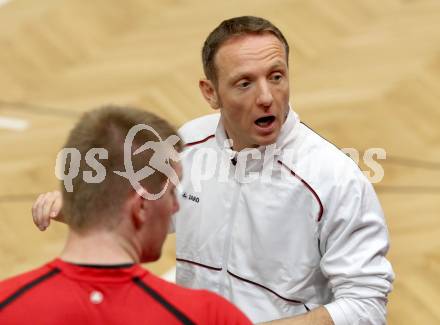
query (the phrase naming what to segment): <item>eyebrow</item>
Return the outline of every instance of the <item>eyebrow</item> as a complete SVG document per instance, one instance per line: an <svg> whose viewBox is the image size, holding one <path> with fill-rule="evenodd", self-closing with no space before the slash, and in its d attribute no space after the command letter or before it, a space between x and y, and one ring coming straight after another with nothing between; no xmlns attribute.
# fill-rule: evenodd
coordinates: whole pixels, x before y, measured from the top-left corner
<svg viewBox="0 0 440 325"><path fill-rule="evenodd" d="M234 75L231 75L230 79L232 83L235 83L237 81L242 79L247 76L252 75L251 73L244 71L246 72L239 72ZM276 60L269 68L269 70L280 69L287 70L287 66L286 63L280 60Z"/></svg>
<svg viewBox="0 0 440 325"><path fill-rule="evenodd" d="M230 77L230 81L232 85L233 84L240 80L244 78L247 78L250 74L247 72L240 72L236 74L235 74Z"/></svg>
<svg viewBox="0 0 440 325"><path fill-rule="evenodd" d="M277 60L270 68L270 70L276 69L278 68L287 69L287 64L284 62L280 60Z"/></svg>

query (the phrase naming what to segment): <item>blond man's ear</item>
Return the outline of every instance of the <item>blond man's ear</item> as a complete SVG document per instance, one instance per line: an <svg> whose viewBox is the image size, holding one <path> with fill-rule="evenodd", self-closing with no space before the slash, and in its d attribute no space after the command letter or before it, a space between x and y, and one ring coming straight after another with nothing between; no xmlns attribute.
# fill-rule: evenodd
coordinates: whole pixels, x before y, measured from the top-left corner
<svg viewBox="0 0 440 325"><path fill-rule="evenodd" d="M151 202L148 200L146 200L135 191L133 195L132 195L127 203L129 206L130 211L130 215L132 219L133 225L137 228L141 228L142 226L147 220L151 214L152 210Z"/></svg>

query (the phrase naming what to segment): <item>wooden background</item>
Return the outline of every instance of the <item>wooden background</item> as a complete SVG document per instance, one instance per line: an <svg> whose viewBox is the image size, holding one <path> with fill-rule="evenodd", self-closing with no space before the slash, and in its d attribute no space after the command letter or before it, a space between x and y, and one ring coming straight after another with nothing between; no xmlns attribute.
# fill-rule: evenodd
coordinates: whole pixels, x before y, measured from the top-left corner
<svg viewBox="0 0 440 325"><path fill-rule="evenodd" d="M21 132L0 127L0 279L37 266L57 255L62 248L66 229L64 225L54 225L42 234L31 223L30 207L37 194L57 188L58 184L54 174L55 157L67 134L82 111L107 103L132 104L155 111L179 126L190 119L211 112L199 93L197 82L202 75L200 52L204 38L223 19L245 14L260 15L272 21L283 31L293 48L291 60L292 104L305 122L338 146L355 148L361 152L372 147L385 148L388 158L381 163L386 172L383 181L375 185L386 214L392 245L389 256L397 275L389 306L389 325L440 324L440 44L440 0L271 0L216 1L176 0L151 1L145 0L14 0L0 7L0 118L11 117L27 120L29 127ZM163 258L148 267L160 275L174 265L174 237L167 240Z"/></svg>

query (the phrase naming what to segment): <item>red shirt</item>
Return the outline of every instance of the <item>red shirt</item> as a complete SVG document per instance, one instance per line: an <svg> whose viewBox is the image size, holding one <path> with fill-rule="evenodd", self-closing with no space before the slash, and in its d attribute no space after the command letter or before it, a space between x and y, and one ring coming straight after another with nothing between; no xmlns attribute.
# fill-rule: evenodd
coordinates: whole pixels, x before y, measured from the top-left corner
<svg viewBox="0 0 440 325"><path fill-rule="evenodd" d="M57 324L161 324L251 324L249 320L234 306L221 297L208 291L187 289L165 281L155 276L137 264L104 266L94 265L76 265L57 259L37 269L0 282L0 324L42 324L46 325Z"/></svg>

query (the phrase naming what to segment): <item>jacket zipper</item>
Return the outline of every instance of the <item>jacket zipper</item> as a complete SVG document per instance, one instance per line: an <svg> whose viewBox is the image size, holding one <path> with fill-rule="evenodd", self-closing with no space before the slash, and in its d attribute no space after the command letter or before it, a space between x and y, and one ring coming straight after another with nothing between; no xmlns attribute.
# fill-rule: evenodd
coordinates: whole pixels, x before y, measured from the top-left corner
<svg viewBox="0 0 440 325"><path fill-rule="evenodd" d="M229 224L228 224L225 237L224 247L222 261L222 269L220 277L220 291L221 295L225 296L226 282L228 274L228 262L230 253L232 238L232 231L236 216L236 212L238 207L238 202L240 194L241 188L241 184L234 179L233 182L236 187L234 190L231 207L230 209L231 213Z"/></svg>

